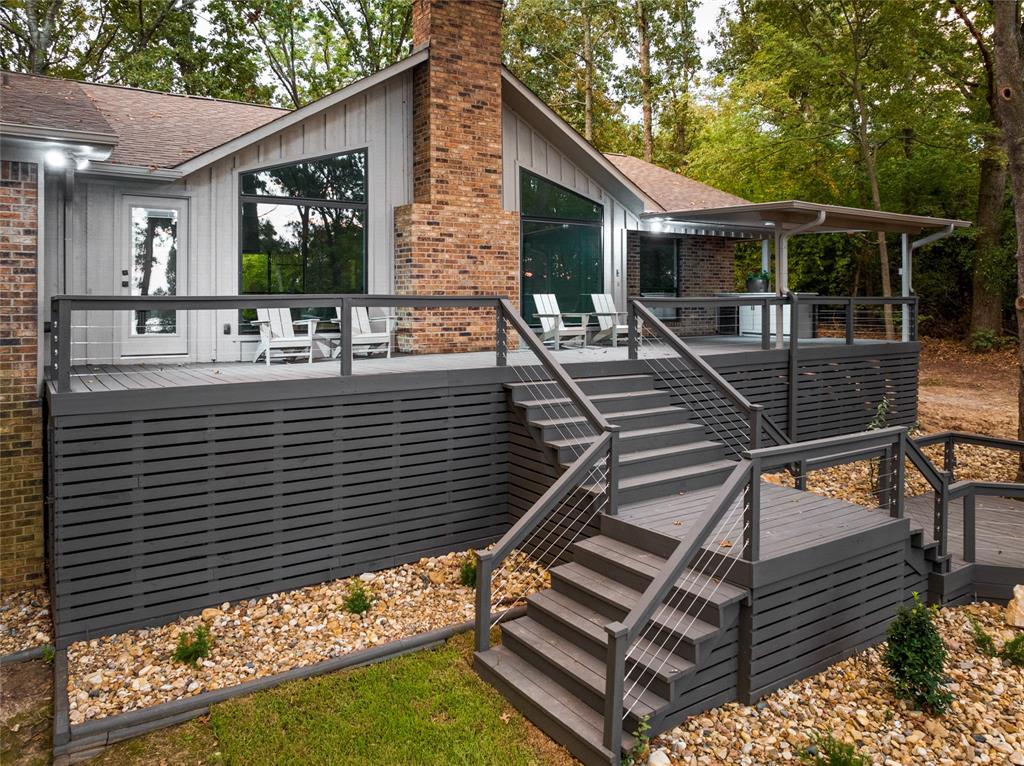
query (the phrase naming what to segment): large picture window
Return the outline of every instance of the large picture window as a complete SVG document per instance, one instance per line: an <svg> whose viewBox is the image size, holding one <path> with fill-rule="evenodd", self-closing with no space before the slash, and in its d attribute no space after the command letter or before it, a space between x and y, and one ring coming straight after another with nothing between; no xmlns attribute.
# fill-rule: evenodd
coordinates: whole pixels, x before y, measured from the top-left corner
<svg viewBox="0 0 1024 766"><path fill-rule="evenodd" d="M366 290L366 256L367 158L365 149L328 157L258 170L241 175L241 242L240 293L245 294L285 294L360 293ZM255 316L254 312L243 312L241 328L244 333ZM332 309L316 309L304 312L333 317Z"/></svg>
<svg viewBox="0 0 1024 766"><path fill-rule="evenodd" d="M604 293L604 268L602 246L603 206L523 169L520 179L520 193L522 252L522 308L524 317L532 324L537 324L535 305L531 295L550 292L556 296L560 309L565 312L592 311L590 293Z"/></svg>

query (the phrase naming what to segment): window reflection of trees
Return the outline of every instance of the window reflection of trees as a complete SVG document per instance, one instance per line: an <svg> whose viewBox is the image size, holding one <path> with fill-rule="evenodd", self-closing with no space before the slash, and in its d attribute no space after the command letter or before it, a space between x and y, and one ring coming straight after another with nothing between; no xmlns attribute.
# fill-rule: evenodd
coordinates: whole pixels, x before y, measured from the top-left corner
<svg viewBox="0 0 1024 766"><path fill-rule="evenodd" d="M132 207L131 218L133 246L133 264L132 295L143 296L176 295L178 222L176 210L154 210L142 207ZM176 311L141 310L134 312L133 335L176 333Z"/></svg>

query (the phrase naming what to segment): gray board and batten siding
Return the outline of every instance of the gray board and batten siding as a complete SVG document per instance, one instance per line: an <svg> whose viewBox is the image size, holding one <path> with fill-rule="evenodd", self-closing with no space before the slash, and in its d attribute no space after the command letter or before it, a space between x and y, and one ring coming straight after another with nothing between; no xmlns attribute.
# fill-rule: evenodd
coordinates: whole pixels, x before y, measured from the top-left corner
<svg viewBox="0 0 1024 766"><path fill-rule="evenodd" d="M513 366L306 379L64 394L47 391L53 609L58 644L134 627L158 624L221 602L248 598L417 560L422 556L486 545L499 537L535 493L551 483L558 469L542 463L543 452L533 448L507 396L506 385L520 380ZM613 359L565 365L574 377L647 373L644 362ZM731 361L732 354L709 355L714 364ZM863 430L866 419L850 422L849 431ZM876 357L877 346L853 347ZM753 383L739 380L740 391ZM913 411L899 415L912 422Z"/></svg>

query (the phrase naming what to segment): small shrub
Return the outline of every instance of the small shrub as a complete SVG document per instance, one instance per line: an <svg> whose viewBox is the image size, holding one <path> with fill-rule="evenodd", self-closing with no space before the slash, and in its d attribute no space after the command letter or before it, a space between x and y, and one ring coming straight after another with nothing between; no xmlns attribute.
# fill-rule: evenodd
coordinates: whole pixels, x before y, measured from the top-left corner
<svg viewBox="0 0 1024 766"><path fill-rule="evenodd" d="M212 637L205 625L200 625L190 635L185 633L179 634L177 646L172 656L175 661L195 667L199 664L200 660L205 659L209 656L212 644Z"/></svg>
<svg viewBox="0 0 1024 766"><path fill-rule="evenodd" d="M649 735L650 725L648 716L644 716L639 722L636 731L633 732L634 740L633 746L621 760L622 766L633 766L637 764L646 764L650 754L649 752L650 740Z"/></svg>
<svg viewBox="0 0 1024 766"><path fill-rule="evenodd" d="M1008 346L1012 341L1009 337L1005 337L991 329L979 329L972 333L967 340L967 344L971 351L978 353L984 353L996 350L1000 350Z"/></svg>
<svg viewBox="0 0 1024 766"><path fill-rule="evenodd" d="M874 416L867 426L867 430L879 430L886 427L887 418L891 405L888 396L883 396L876 408L876 412Z"/></svg>
<svg viewBox="0 0 1024 766"><path fill-rule="evenodd" d="M941 714L948 708L953 697L942 685L946 652L934 621L935 609L924 604L915 592L913 607L902 607L888 629L888 641L883 659L890 673L897 696L918 706L933 715Z"/></svg>
<svg viewBox="0 0 1024 766"><path fill-rule="evenodd" d="M361 581L357 580L349 589L344 602L344 607L347 612L354 614L362 614L368 611L372 605L373 599Z"/></svg>
<svg viewBox="0 0 1024 766"><path fill-rule="evenodd" d="M459 580L460 584L468 588L474 588L476 583L477 570L476 563L472 555L468 555L461 564L459 574Z"/></svg>
<svg viewBox="0 0 1024 766"><path fill-rule="evenodd" d="M975 644L978 650L987 657L995 657L997 653L996 645L993 639L984 629L974 617L970 618L970 624Z"/></svg>
<svg viewBox="0 0 1024 766"><path fill-rule="evenodd" d="M837 740L830 734L823 736L817 733L812 738L812 746L801 754L801 761L815 766L870 766L870 762L863 756L858 754L854 745Z"/></svg>
<svg viewBox="0 0 1024 766"><path fill-rule="evenodd" d="M42 648L42 660L47 664L53 664L55 657L55 650L53 646L49 645L44 645Z"/></svg>
<svg viewBox="0 0 1024 766"><path fill-rule="evenodd" d="M1006 642L999 653L999 657L1018 667L1024 667L1024 633L1020 633L1012 639Z"/></svg>

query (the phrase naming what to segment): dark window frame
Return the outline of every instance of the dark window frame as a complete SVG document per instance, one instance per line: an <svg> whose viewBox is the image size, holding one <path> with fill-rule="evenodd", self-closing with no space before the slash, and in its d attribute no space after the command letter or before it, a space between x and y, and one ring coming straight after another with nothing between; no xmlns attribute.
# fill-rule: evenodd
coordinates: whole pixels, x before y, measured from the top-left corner
<svg viewBox="0 0 1024 766"><path fill-rule="evenodd" d="M520 246L519 258L521 314L530 326L540 326L539 319L532 317L534 312L527 304L525 288L525 277L523 273L523 257L525 242L524 222L576 226L600 230L599 247L601 287L603 292L605 285L605 240L603 233L605 222L605 205L581 194L539 174L520 167L519 172ZM600 215L598 220L569 219L551 216L526 215L522 211L522 178L528 174L547 184L553 186L582 199L598 208Z"/></svg>
<svg viewBox="0 0 1024 766"><path fill-rule="evenodd" d="M368 287L368 265L369 239L368 235L369 217L369 146L278 163L237 171L238 190L238 243L237 282L239 295L256 294L244 292L243 245L243 217L246 204L263 204L286 205L293 207L313 207L357 210L363 213L364 221L362 251L362 282L359 292L366 294ZM280 168L332 159L353 154L360 154L364 155L363 194L365 201L332 200L319 198L297 197L287 197L246 194L242 192L242 177ZM253 330L247 331L243 330L245 323L239 309L238 334L254 334ZM305 264L302 271L305 280ZM293 293L298 296L308 293ZM292 295L292 293L272 293Z"/></svg>

